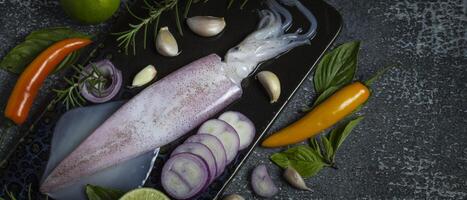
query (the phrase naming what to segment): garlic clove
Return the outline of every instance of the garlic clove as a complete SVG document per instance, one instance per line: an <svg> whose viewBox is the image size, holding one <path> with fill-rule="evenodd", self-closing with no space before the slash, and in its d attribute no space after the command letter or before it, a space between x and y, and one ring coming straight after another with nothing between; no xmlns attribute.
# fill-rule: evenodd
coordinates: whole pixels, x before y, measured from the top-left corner
<svg viewBox="0 0 467 200"><path fill-rule="evenodd" d="M156 47L156 49L161 55L170 57L177 56L179 53L178 45L176 40L172 34L169 30L168 27L161 27L157 35L155 43Z"/></svg>
<svg viewBox="0 0 467 200"><path fill-rule="evenodd" d="M257 74L257 77L260 82L266 90L270 98L270 103L275 103L279 99L281 92L281 87L279 79L273 72L267 71L262 71Z"/></svg>
<svg viewBox="0 0 467 200"><path fill-rule="evenodd" d="M283 174L283 176L287 181L290 184L296 188L303 190L311 191L312 190L308 187L307 187L305 182L302 177L295 169L291 167L287 167Z"/></svg>
<svg viewBox="0 0 467 200"><path fill-rule="evenodd" d="M150 82L156 77L157 73L157 71L153 65L149 65L136 74L132 82L132 87L140 87Z"/></svg>
<svg viewBox="0 0 467 200"><path fill-rule="evenodd" d="M223 17L203 16L196 16L187 19L187 24L192 31L197 34L204 37L211 37L217 35L221 32L223 31L226 26L226 23Z"/></svg>
<svg viewBox="0 0 467 200"><path fill-rule="evenodd" d="M236 194L232 194L230 195L229 195L223 198L223 200L244 200L246 199L241 196Z"/></svg>

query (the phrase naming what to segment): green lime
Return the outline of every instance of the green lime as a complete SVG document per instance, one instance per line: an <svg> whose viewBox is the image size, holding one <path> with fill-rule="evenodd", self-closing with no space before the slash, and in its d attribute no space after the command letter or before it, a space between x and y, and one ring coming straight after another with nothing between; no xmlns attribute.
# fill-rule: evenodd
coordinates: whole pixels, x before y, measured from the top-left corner
<svg viewBox="0 0 467 200"><path fill-rule="evenodd" d="M122 197L121 196L120 200L170 200L165 194L155 189L149 188L138 188L140 189L135 189L127 193Z"/></svg>
<svg viewBox="0 0 467 200"><path fill-rule="evenodd" d="M105 21L111 17L118 9L120 5L120 0L60 0L61 5L65 12L73 19L82 23L87 24L97 24Z"/></svg>

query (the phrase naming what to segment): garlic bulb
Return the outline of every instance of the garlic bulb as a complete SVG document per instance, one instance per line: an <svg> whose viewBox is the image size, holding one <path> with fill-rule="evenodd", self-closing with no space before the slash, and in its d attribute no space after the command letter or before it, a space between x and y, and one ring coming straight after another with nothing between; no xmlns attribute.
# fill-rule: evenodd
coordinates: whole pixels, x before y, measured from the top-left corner
<svg viewBox="0 0 467 200"><path fill-rule="evenodd" d="M260 82L266 90L270 98L270 103L275 103L279 98L281 91L281 87L279 79L275 74L269 71L262 71L257 74L257 77Z"/></svg>
<svg viewBox="0 0 467 200"><path fill-rule="evenodd" d="M246 200L241 196L236 194L232 194L230 195L229 195L223 198L223 200Z"/></svg>
<svg viewBox="0 0 467 200"><path fill-rule="evenodd" d="M312 190L308 187L306 185L302 177L294 168L290 167L288 167L284 172L283 176L287 181L288 183L297 188L303 190L311 191Z"/></svg>
<svg viewBox="0 0 467 200"><path fill-rule="evenodd" d="M196 16L187 19L187 24L192 31L197 34L204 37L211 37L216 35L223 31L226 25L226 23L223 17L203 16Z"/></svg>
<svg viewBox="0 0 467 200"><path fill-rule="evenodd" d="M157 75L157 71L153 65L149 65L136 74L132 82L132 87L139 87L144 85L148 83L153 80L156 76Z"/></svg>
<svg viewBox="0 0 467 200"><path fill-rule="evenodd" d="M170 57L177 56L179 53L177 41L169 30L168 27L162 27L159 31L157 35L155 43L156 47L156 49L161 55Z"/></svg>

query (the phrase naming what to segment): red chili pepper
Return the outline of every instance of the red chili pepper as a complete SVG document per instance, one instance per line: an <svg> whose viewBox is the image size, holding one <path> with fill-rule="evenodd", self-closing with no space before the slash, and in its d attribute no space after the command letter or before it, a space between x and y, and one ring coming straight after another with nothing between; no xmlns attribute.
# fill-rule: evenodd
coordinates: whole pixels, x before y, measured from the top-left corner
<svg viewBox="0 0 467 200"><path fill-rule="evenodd" d="M17 81L12 93L9 98L5 112L5 116L13 121L18 125L20 125L26 121L31 107L36 96L40 88L47 77L65 57L74 51L90 44L93 41L83 38L69 38L55 43L46 49L28 65Z"/></svg>

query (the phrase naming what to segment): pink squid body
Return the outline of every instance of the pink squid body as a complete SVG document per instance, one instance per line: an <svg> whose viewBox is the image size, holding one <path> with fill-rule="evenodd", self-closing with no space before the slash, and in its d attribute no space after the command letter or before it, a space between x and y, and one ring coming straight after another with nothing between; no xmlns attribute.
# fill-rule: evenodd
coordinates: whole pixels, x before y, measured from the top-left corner
<svg viewBox="0 0 467 200"><path fill-rule="evenodd" d="M242 91L241 86L233 82L227 75L225 70L226 66L219 56L212 54L193 62L163 78L141 92L124 105L110 117L87 138L53 170L40 187L42 192L47 193L93 173L167 144L185 134L220 111L235 100L241 97Z"/></svg>

